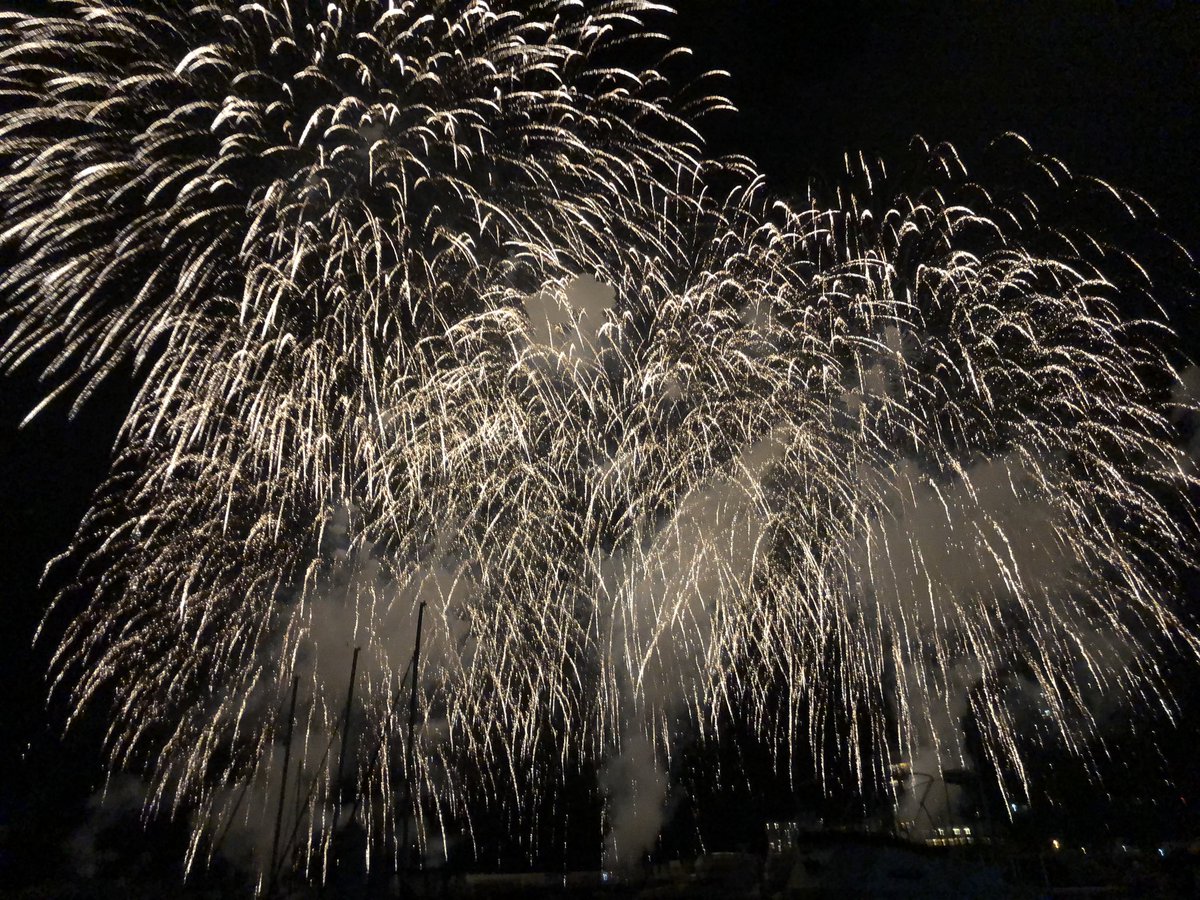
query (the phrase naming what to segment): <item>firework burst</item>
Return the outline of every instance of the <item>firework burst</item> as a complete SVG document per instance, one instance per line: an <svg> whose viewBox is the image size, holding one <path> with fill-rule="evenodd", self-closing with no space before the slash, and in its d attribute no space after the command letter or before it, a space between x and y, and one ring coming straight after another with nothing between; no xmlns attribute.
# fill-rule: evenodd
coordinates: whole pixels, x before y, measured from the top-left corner
<svg viewBox="0 0 1200 900"><path fill-rule="evenodd" d="M1006 138L1017 179L1010 190L973 184L952 148L916 146L905 186L878 163L851 159L837 188L786 204L773 199L747 162L705 160L693 124L725 103L701 81L676 94L665 75L680 51L645 29L652 3L222 0L211 2L60 0L51 13L0 18L0 91L13 110L0 123L0 207L5 213L1 365L43 365L52 388L82 404L97 382L132 360L139 384L108 479L70 551L86 606L63 638L54 671L77 712L101 699L111 709L110 761L149 774L151 806L187 811L195 824L194 861L243 830L261 872L292 865L318 878L328 870L333 836L352 801L374 848L398 845L409 780L403 689L421 602L427 605L416 773L421 841L469 823L472 807L546 791L562 768L644 756L653 769L687 736L709 734L728 709L743 715L784 755L825 744L826 710L858 708L847 752L860 778L883 778L889 757L859 755L870 732L898 759L937 738L935 697L962 696L996 765L1024 773L1009 689L1015 679L1039 692L1054 733L1079 743L1090 733L1087 685L1169 701L1156 669L1165 648L1197 646L1164 599L1192 541L1188 475L1173 445L1166 397L1174 377L1154 323L1135 320L1153 286L1127 254L1047 212L1065 199L1102 193L1128 222L1153 216L1140 199L1088 180ZM362 651L351 729L342 727L352 648ZM640 849L614 810L611 853ZM263 836L288 797L283 849Z"/></svg>

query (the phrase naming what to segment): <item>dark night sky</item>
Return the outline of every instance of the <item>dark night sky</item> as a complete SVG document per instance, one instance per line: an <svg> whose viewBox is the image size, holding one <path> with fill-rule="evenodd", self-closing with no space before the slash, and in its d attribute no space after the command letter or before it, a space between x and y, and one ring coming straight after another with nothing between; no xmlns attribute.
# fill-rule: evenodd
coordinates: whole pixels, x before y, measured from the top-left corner
<svg viewBox="0 0 1200 900"><path fill-rule="evenodd" d="M997 134L1012 130L1024 135L1038 151L1058 156L1073 167L1143 193L1159 210L1171 231L1190 239L1198 236L1195 206L1200 118L1195 113L1200 82L1200 11L1196 4L1085 2L823 2L796 4L781 0L691 0L674 29L706 65L732 71L731 95L743 114L720 125L716 147L745 150L776 180L784 185L839 166L844 151L860 149L895 154L918 132L933 142L954 142L969 164Z"/></svg>
<svg viewBox="0 0 1200 900"><path fill-rule="evenodd" d="M1012 129L1074 168L1140 192L1161 212L1162 228L1200 252L1200 218L1195 199L1200 193L1200 4L1140 2L850 2L846 0L678 0L685 9L666 28L696 50L697 64L733 73L725 88L743 113L708 123L714 151L750 154L780 190L800 187L811 174L838 169L843 151L861 149L894 156L917 134L956 143L969 168L993 137ZM39 394L33 372L0 380L0 549L4 560L0 709L2 720L0 823L15 832L33 820L50 835L65 833L99 775L91 753L97 730L85 727L64 746L54 735L56 719L45 712L43 674L49 643L30 650L31 637L48 599L35 585L44 561L64 548L104 470L129 385L114 382L73 422L58 404L21 431L17 425ZM1200 788L1184 748L1199 736L1191 720L1165 746L1169 775ZM1175 301L1176 325L1184 335L1200 334L1195 311ZM1180 676L1184 698L1197 696L1195 672Z"/></svg>

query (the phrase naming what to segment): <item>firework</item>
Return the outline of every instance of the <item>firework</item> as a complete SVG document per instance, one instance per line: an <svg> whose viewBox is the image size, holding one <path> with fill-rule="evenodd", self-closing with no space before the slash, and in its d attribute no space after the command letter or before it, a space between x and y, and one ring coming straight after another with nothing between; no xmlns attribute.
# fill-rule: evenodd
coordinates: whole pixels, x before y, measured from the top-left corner
<svg viewBox="0 0 1200 900"><path fill-rule="evenodd" d="M110 762L147 774L150 804L193 817L192 862L239 834L263 876L291 866L321 878L352 802L373 848L397 848L413 779L421 842L470 822L470 809L508 795L526 804L567 766L598 765L661 801L663 759L735 709L784 755L825 744L829 710L867 708L851 729L848 755L859 778L883 778L891 756L861 752L873 734L899 759L940 738L936 722L970 708L992 762L1025 778L1009 691L1015 680L1038 693L1054 732L1081 746L1090 730L1089 685L1170 702L1156 665L1167 647L1197 648L1164 599L1191 542L1188 472L1173 445L1166 399L1174 377L1154 323L1137 321L1153 287L1130 257L1048 213L1062 199L1100 192L1131 222L1153 216L1140 199L1086 179L1006 138L1018 177L1010 191L973 184L951 147L915 147L915 193L877 163L855 158L834 191L778 203L746 161L704 159L694 124L726 103L701 81L675 94L666 75L679 51L645 29L652 3L227 0L205 4L63 0L50 13L0 18L0 89L12 110L0 124L0 245L15 261L3 277L4 367L41 364L56 395L83 402L98 381L131 362L140 388L122 429L111 474L69 551L86 604L63 638L53 672L75 709L108 704ZM405 680L421 602L427 605L416 772L407 772ZM610 853L637 853L645 826L610 809ZM271 826L286 804L284 857L272 852ZM362 648L357 684L348 684L353 647ZM619 62L634 52L654 61L640 70ZM354 728L342 723L348 689Z"/></svg>

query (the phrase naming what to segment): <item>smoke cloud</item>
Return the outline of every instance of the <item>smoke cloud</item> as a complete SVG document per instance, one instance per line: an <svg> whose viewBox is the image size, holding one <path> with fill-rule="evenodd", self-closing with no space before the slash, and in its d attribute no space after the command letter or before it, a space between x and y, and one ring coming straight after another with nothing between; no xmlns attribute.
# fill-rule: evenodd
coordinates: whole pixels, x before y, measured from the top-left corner
<svg viewBox="0 0 1200 900"><path fill-rule="evenodd" d="M76 875L82 878L89 879L96 877L105 858L105 852L98 846L101 835L119 826L126 818L143 810L147 794L147 785L141 779L126 773L120 773L109 778L103 788L89 799L85 819L72 834L67 843L67 851Z"/></svg>
<svg viewBox="0 0 1200 900"><path fill-rule="evenodd" d="M1122 702L1120 685L1100 674L1125 671L1136 652L1136 636L1088 605L1086 597L1098 574L1063 536L1071 532L1066 512L1049 501L1038 472L1018 456L1010 454L980 461L947 479L934 479L911 460L902 461L891 473L873 473L891 499L889 508L871 523L856 554L868 624L890 638L894 685L890 699L899 732L897 754L910 764L915 779L900 799L898 813L922 837L956 819L963 789L944 780L947 769L975 769L981 761L972 759L965 744L964 720L984 703L1005 711L1014 721L1021 708L1041 709L1053 704L1057 718L1075 717L1091 730ZM1054 634L1046 635L1047 646L1017 645L1010 639L1011 624L1030 616L1030 606L1052 610L1070 629L1072 649L1082 661L1071 697L1058 696L1059 685L1038 676L1037 658L1053 646ZM1033 660L1034 678L1012 669L1013 660ZM1026 704L1012 703L1012 690L1026 694ZM1010 748L991 745L988 749L1000 758Z"/></svg>
<svg viewBox="0 0 1200 900"><path fill-rule="evenodd" d="M786 445L786 436L780 431L745 449L723 473L711 477L682 499L670 520L654 531L644 549L609 560L609 579L599 597L603 605L608 657L620 700L617 742L601 771L600 782L606 797L605 867L610 870L632 866L651 849L663 826L669 782L668 767L653 739L657 736L677 746L686 735L693 714L723 670L713 624L718 602L732 605L748 595L766 535L762 481Z"/></svg>
<svg viewBox="0 0 1200 900"><path fill-rule="evenodd" d="M355 544L352 508L336 510L324 530L323 556L336 561L342 576L314 595L299 616L291 612L280 620L288 625L259 653L263 670L280 669L298 680L290 751L286 738L291 700L290 679L285 690L266 678L244 706L234 711L222 705L218 714L238 717L234 730L260 734L266 742L251 771L213 792L209 802L193 813L196 826L188 866L202 853L217 854L242 869L259 874L261 890L273 871L303 870L307 877L326 873L332 864L333 840L349 826L351 813L356 810L358 827L371 831L407 796L407 772L396 772L397 782L367 784L362 780L378 761L382 740L363 740L384 724L407 721L410 667L416 643L419 605L425 603L421 646L420 739L425 755L444 738L448 727L432 713L438 687L471 659L471 639L463 611L475 586L466 566L438 544L401 572L385 572L370 548ZM354 684L348 724L345 716L353 667ZM341 784L336 783L339 756L345 756ZM212 837L209 845L200 844L203 834Z"/></svg>

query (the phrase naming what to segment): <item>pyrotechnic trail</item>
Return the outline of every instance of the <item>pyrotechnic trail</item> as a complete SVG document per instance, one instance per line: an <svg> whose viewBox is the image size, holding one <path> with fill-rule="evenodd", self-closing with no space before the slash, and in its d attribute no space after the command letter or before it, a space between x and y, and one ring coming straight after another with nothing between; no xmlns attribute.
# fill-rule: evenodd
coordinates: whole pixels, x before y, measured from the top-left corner
<svg viewBox="0 0 1200 900"><path fill-rule="evenodd" d="M610 787L610 859L635 858L658 826L621 803L662 804L666 762L683 739L704 738L732 711L788 758L806 743L821 752L835 711L852 711L847 760L859 779L885 778L888 765L940 740L937 722L972 711L992 761L1025 785L1029 740L1018 740L1012 685L1037 692L1051 725L1031 740L1065 739L1082 752L1093 729L1089 690L1171 703L1158 669L1165 650L1198 646L1168 601L1176 576L1193 558L1192 476L1172 441L1167 329L1136 315L1153 306L1154 284L1129 255L1072 211L1079 197L1103 197L1131 228L1154 220L1145 202L1002 138L1008 181L976 185L951 147L916 145L898 174L858 157L832 189L783 203L744 159L707 160L696 128L704 114L727 107L705 77L676 92L669 79L684 54L645 24L665 9L647 2L428 0L55 0L44 13L0 16L0 189L4 367L41 366L53 398L83 403L99 381L132 370L137 386L108 479L65 557L79 574L59 605L77 606L52 672L74 709L107 708L109 762L148 778L150 808L192 817L191 865L238 841L265 877L273 866L323 878L354 798L372 850L394 860L406 810L405 682L419 602L426 601L416 803L422 847L471 826L471 810L526 808L569 767L601 766L601 784L633 779L637 792ZM334 784L353 647L362 647L343 785ZM285 808L283 860L270 860L276 810ZM292 745L285 749L292 678L300 678ZM888 755L862 753L870 736Z"/></svg>

